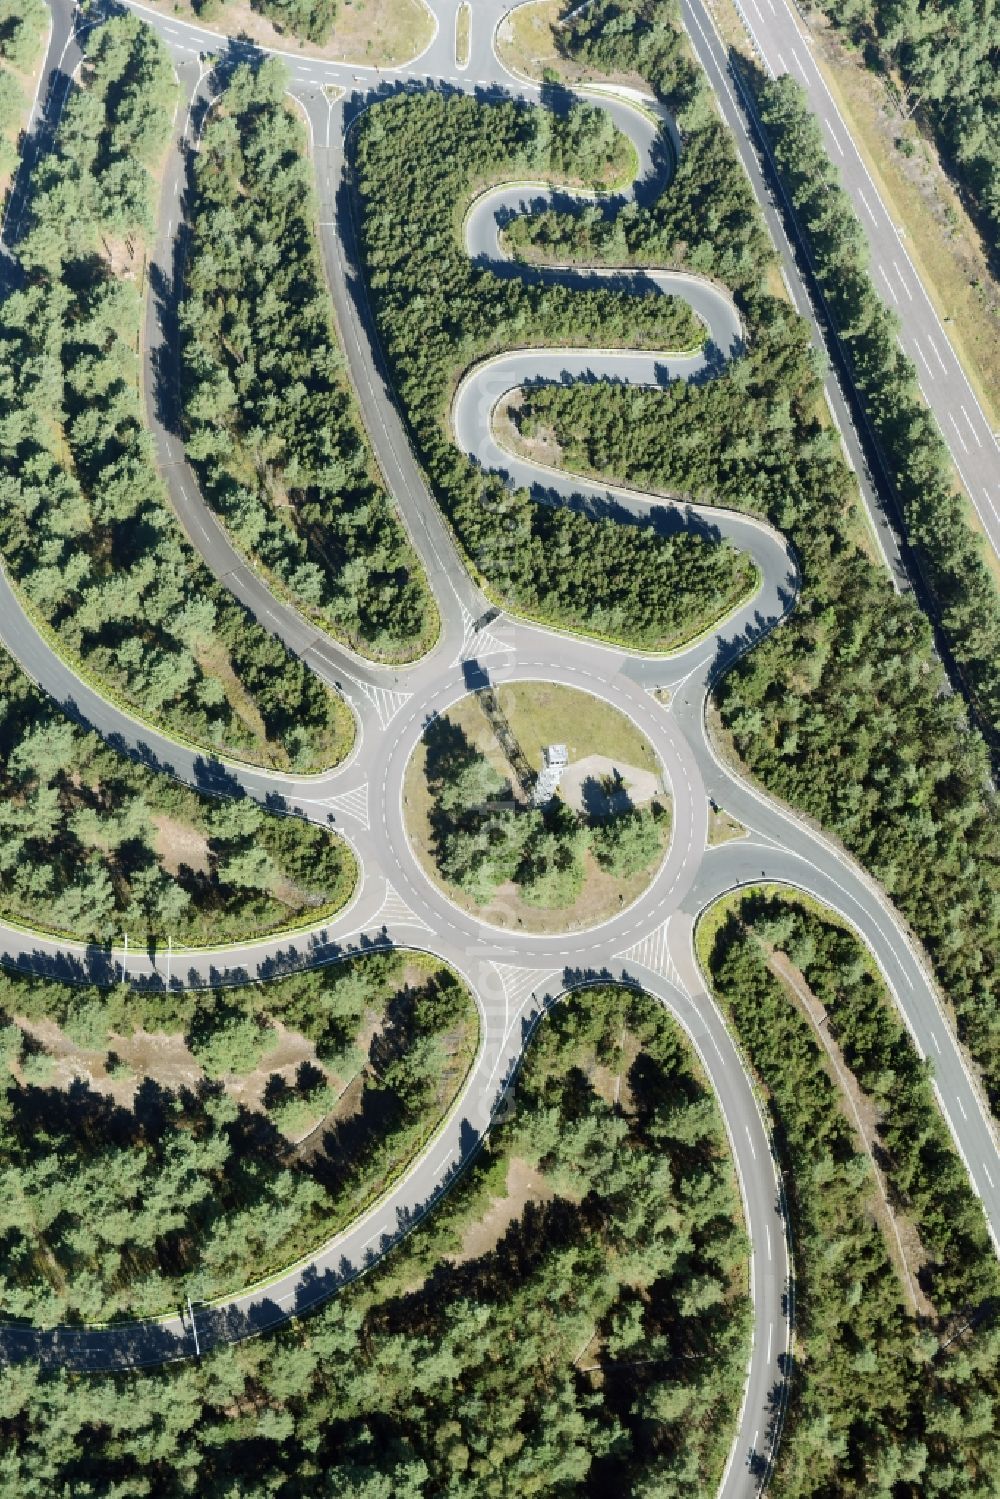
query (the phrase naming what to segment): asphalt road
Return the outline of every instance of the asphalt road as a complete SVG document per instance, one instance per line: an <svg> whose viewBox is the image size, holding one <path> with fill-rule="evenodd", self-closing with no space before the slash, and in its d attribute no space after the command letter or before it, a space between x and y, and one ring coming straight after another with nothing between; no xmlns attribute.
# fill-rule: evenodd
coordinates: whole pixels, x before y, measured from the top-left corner
<svg viewBox="0 0 1000 1499"><path fill-rule="evenodd" d="M145 399L171 501L200 555L261 621L347 697L357 716L358 744L346 764L312 778L273 774L208 759L126 716L81 682L35 632L8 585L0 579L0 639L57 701L124 750L207 791L246 796L331 826L352 842L363 873L355 899L337 919L311 932L207 952L96 950L0 926L0 956L5 963L65 978L175 988L265 978L388 943L434 950L464 975L480 1007L481 1047L462 1096L438 1136L393 1191L344 1233L271 1282L218 1305L153 1322L97 1328L3 1328L3 1350L87 1368L154 1363L264 1329L313 1305L373 1262L431 1206L482 1140L538 1018L568 990L597 976L640 984L666 1003L693 1039L722 1108L740 1180L750 1242L754 1332L743 1408L722 1493L755 1493L765 1480L783 1409L790 1334L790 1263L780 1183L746 1070L693 958L692 933L699 912L726 890L765 877L811 891L846 915L872 950L921 1051L932 1059L945 1113L995 1234L1000 1225L1000 1167L992 1127L930 979L892 906L862 871L830 843L719 763L705 730L705 698L718 673L795 607L795 564L779 534L747 517L576 480L526 463L495 445L489 416L503 392L532 378L590 375L653 382L710 373L737 350L742 330L726 294L696 278L642 273L648 288L688 298L706 327L707 349L678 357L668 350L651 357L592 350L518 351L473 370L457 396L451 416L458 444L550 503L572 503L619 514L627 523L708 529L751 555L760 579L756 594L704 638L669 657L644 657L500 616L480 625L487 603L468 575L410 448L366 301L344 168L344 129L373 95L401 85L446 85L537 98L538 90L507 75L492 47L501 3L474 6L470 65L457 71L453 43L456 2L436 6L440 27L424 57L381 84L371 69L290 58L294 91L308 117L319 186L321 247L341 336L374 451L431 580L441 613L441 638L422 662L387 671L342 648L272 596L204 504L176 432L176 295L183 250L182 195L211 81L199 51L220 51L218 35L134 6L162 31L174 54L184 94L161 200L145 346ZM535 677L594 692L631 716L652 742L674 800L673 840L658 875L636 903L599 927L548 937L496 930L458 908L422 873L406 838L402 807L403 772L428 720L474 686ZM685 0L687 23L776 233L742 117L725 76L725 52L695 0ZM53 0L54 23L37 140L56 119L76 55L67 0ZM509 276L497 242L496 214L529 189L517 188L482 199L465 224L469 250ZM649 121L620 98L604 101L637 146L641 187L658 170ZM748 828L748 838L710 850L706 847L710 795ZM321 91L325 83L340 83L348 94L336 103ZM790 254L785 267L796 298L804 295ZM669 689L666 708L652 689Z"/></svg>

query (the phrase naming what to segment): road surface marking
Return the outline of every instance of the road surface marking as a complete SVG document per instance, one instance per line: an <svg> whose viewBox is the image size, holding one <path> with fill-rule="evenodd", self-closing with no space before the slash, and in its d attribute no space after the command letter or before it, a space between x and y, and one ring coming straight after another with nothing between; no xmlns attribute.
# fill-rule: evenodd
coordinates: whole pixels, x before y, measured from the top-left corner
<svg viewBox="0 0 1000 1499"><path fill-rule="evenodd" d="M944 361L931 334L927 333L928 342L934 355L941 367L943 373L948 374L947 366Z"/></svg>
<svg viewBox="0 0 1000 1499"><path fill-rule="evenodd" d="M781 68L786 74L789 70L780 52L776 50L776 57Z"/></svg>
<svg viewBox="0 0 1000 1499"><path fill-rule="evenodd" d="M893 265L900 283L908 296L909 300L913 301L913 296L911 291L901 269L896 261L893 259Z"/></svg>
<svg viewBox="0 0 1000 1499"><path fill-rule="evenodd" d="M964 1120L968 1121L968 1117L965 1109L960 1099L956 1099L958 1106Z"/></svg>
<svg viewBox="0 0 1000 1499"><path fill-rule="evenodd" d="M863 191L859 186L858 192L863 205L873 223L877 225L877 219Z"/></svg>
<svg viewBox="0 0 1000 1499"><path fill-rule="evenodd" d="M829 134L837 148L840 155L844 157L844 151L838 136L829 121L826 121L827 129Z"/></svg>
<svg viewBox="0 0 1000 1499"><path fill-rule="evenodd" d="M745 1128L748 1141L754 1161L756 1161L756 1153L749 1126L747 1124Z"/></svg>
<svg viewBox="0 0 1000 1499"><path fill-rule="evenodd" d="M771 1239L769 1225L765 1225L766 1232L767 1250L768 1260L772 1260L772 1254Z"/></svg>
<svg viewBox="0 0 1000 1499"><path fill-rule="evenodd" d="M977 444L981 447L983 446L982 442L974 425L964 404L960 404L960 409Z"/></svg>
<svg viewBox="0 0 1000 1499"><path fill-rule="evenodd" d="M435 1175L444 1168L455 1152L452 1148L447 1154L438 1164L435 1168Z"/></svg>
<svg viewBox="0 0 1000 1499"><path fill-rule="evenodd" d="M934 379L933 373L921 348L918 341L914 338L913 345L930 379Z"/></svg>
<svg viewBox="0 0 1000 1499"><path fill-rule="evenodd" d="M769 1324L768 1333L767 1360L768 1365L771 1361L772 1353L772 1345L773 1325Z"/></svg>
<svg viewBox="0 0 1000 1499"><path fill-rule="evenodd" d="M386 1226L382 1225L378 1230L362 1243L361 1248L364 1249L373 1242L376 1238L380 1238L388 1232Z"/></svg>
<svg viewBox="0 0 1000 1499"><path fill-rule="evenodd" d="M880 265L878 269L884 280L888 291L894 304L898 305L898 299L894 289L883 267Z"/></svg>
<svg viewBox="0 0 1000 1499"><path fill-rule="evenodd" d="M964 451L968 454L969 450L955 419L952 413L948 412L949 418L952 425Z"/></svg>
<svg viewBox="0 0 1000 1499"><path fill-rule="evenodd" d="M931 1039L935 1048L940 1055L941 1052L941 1048L935 1032L931 1031L930 1033Z"/></svg>
<svg viewBox="0 0 1000 1499"><path fill-rule="evenodd" d="M984 1162L983 1169L987 1182L991 1189L995 1188L992 1178L988 1169Z"/></svg>

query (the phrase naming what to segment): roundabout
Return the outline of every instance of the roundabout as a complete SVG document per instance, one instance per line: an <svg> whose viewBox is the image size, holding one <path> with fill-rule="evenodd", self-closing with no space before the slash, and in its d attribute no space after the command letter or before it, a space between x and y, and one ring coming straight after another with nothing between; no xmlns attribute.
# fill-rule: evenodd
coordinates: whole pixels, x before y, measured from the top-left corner
<svg viewBox="0 0 1000 1499"><path fill-rule="evenodd" d="M352 125L379 96L410 88L466 89L537 105L541 90L506 72L492 41L507 6L493 3L473 12L468 77L456 83L451 56L457 6L436 6L439 33L417 63L382 85L359 66L293 57L290 90L308 118L321 208L320 243L347 362L382 473L398 505L437 601L442 629L433 651L406 668L378 668L320 633L248 566L200 495L173 414L156 393L163 369L174 369L185 191L202 115L229 67L250 51L236 40L213 78L204 56L219 51L216 33L132 7L165 36L186 96L163 182L154 269L172 295L147 306L144 373L149 421L171 502L203 560L248 608L351 705L358 729L353 753L333 770L302 777L215 761L130 718L75 674L33 627L12 587L0 576L0 636L10 652L55 701L121 750L206 792L241 798L333 828L347 838L360 866L359 884L347 909L309 930L210 951L95 949L2 926L2 961L19 970L72 981L127 982L148 991L242 983L389 947L433 952L463 977L480 1011L479 1051L445 1122L403 1177L344 1231L264 1284L166 1318L101 1326L3 1327L4 1354L89 1370L160 1363L262 1331L305 1312L368 1268L431 1209L478 1149L540 1018L565 994L596 981L640 987L664 1003L687 1033L722 1110L740 1187L748 1239L753 1336L742 1409L721 1493L756 1493L766 1480L781 1426L792 1343L793 1288L784 1197L765 1121L740 1052L705 985L692 940L699 915L728 890L763 880L804 889L840 912L868 945L921 1049L934 1055L941 1088L962 1102L956 1135L970 1162L993 1151L992 1128L925 965L891 904L853 860L722 762L706 730L706 701L715 681L794 609L799 587L797 560L776 530L746 515L572 477L499 446L493 413L509 391L539 381L593 379L660 385L672 379L705 379L740 352L742 328L732 299L712 282L672 272L642 273L643 293L684 298L706 330L707 345L697 352L524 348L473 365L456 392L449 416L457 449L539 501L718 540L749 560L743 592L697 635L668 653L633 650L539 624L506 611L473 579L417 461L390 378L365 284L345 141ZM430 826L406 820L416 755L472 695L491 694L510 726L531 683L604 703L636 736L627 750L565 735L580 754L652 776L669 796L669 835L636 884L608 890L602 903L562 929L531 930L521 893L508 889L504 923L490 919L477 898L459 900L427 862ZM503 216L539 207L539 188L485 193L464 220L466 252L500 277L537 275L574 287L622 273L576 267L527 270L506 258L501 238ZM75 11L54 0L45 121L54 126L78 54ZM592 96L631 140L639 165L638 190L656 178L657 115L607 93ZM710 804L719 804L748 831L745 838L709 848ZM539 747L562 742L539 730L526 751L524 722L511 734L533 773ZM971 1170L992 1228L1000 1228L1000 1197ZM598 762L595 794L614 797ZM517 755L510 749L508 781L517 782Z"/></svg>

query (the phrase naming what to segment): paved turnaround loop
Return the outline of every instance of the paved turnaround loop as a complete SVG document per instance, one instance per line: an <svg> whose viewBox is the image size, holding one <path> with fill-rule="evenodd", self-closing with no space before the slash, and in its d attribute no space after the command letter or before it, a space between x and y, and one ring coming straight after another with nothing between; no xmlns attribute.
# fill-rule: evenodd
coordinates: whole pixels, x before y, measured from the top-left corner
<svg viewBox="0 0 1000 1499"><path fill-rule="evenodd" d="M170 295L147 310L144 383L148 410L171 500L199 553L258 619L347 697L357 716L359 745L346 764L319 776L296 777L212 761L127 717L77 678L36 632L0 574L0 640L55 700L118 747L207 791L242 796L337 827L358 854L363 879L347 912L312 932L205 952L173 953L169 978L164 953L131 953L126 978L143 988L238 983L389 944L428 948L464 974L480 1008L479 1054L450 1119L396 1187L346 1231L270 1283L191 1313L128 1325L0 1328L2 1354L95 1369L169 1361L269 1327L314 1305L370 1265L430 1208L476 1149L544 1009L574 987L593 979L638 983L665 1003L690 1035L720 1101L738 1171L750 1243L754 1334L740 1419L720 1492L750 1494L764 1486L780 1428L789 1355L792 1288L783 1197L769 1139L739 1052L704 986L691 940L697 915L727 890L765 877L813 892L852 922L879 962L921 1052L932 1057L945 1112L995 1234L1000 1225L1000 1168L990 1123L929 978L891 905L857 865L718 761L707 736L703 711L712 680L793 608L798 586L794 561L780 535L757 521L719 509L678 506L658 496L570 479L498 449L489 419L499 397L526 379L585 374L648 382L708 372L740 349L740 317L723 291L695 277L642 272L641 281L686 297L708 329L708 350L696 355L531 350L510 353L473 369L456 396L451 416L457 444L549 503L572 503L619 513L632 522L709 528L751 554L760 577L756 594L701 641L667 658L643 656L499 616L482 623L488 604L469 577L408 445L366 301L344 159L345 130L373 96L404 86L444 86L538 101L539 89L509 74L497 58L493 37L507 6L494 0L473 8L470 64L459 73L454 58L455 0L440 0L436 38L413 65L386 71L288 56L294 94L306 110L318 176L323 257L351 375L379 463L405 519L439 601L443 632L433 652L409 669L383 670L336 644L276 598L240 556L204 503L176 432L175 384L159 389L153 371L176 369L176 301L184 243L182 193L211 90L203 53L223 51L219 34L133 7L162 33L173 52L186 100L164 182L155 265ZM422 874L406 839L401 805L404 768L430 717L476 685L540 678L596 693L633 717L660 757L675 805L672 843L656 879L633 905L598 927L557 937L500 932L459 909ZM7 224L15 239L27 176L59 114L79 55L70 0L52 0L54 22L40 97ZM0 927L0 960L27 971L107 984L123 977L124 955ZM764 198L745 127L726 82L725 52L698 0L683 0L692 40L727 115L755 187ZM509 276L497 239L497 212L539 199L539 190L516 187L478 199L466 220L467 249ZM656 124L619 93L592 94L636 144L642 184L652 181ZM749 837L708 851L706 839L710 795L748 827ZM609 272L535 272L581 281ZM335 103L322 90L327 83L348 91ZM227 59L237 61L249 51L233 41Z"/></svg>

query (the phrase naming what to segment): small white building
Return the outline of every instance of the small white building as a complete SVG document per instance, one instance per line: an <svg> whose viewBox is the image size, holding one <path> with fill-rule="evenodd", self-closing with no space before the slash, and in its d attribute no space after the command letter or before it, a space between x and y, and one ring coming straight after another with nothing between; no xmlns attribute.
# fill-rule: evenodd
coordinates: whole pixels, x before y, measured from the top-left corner
<svg viewBox="0 0 1000 1499"><path fill-rule="evenodd" d="M557 791L563 772L569 764L567 745L555 744L543 748L543 764L532 793L532 803L537 806L543 806L550 802Z"/></svg>

